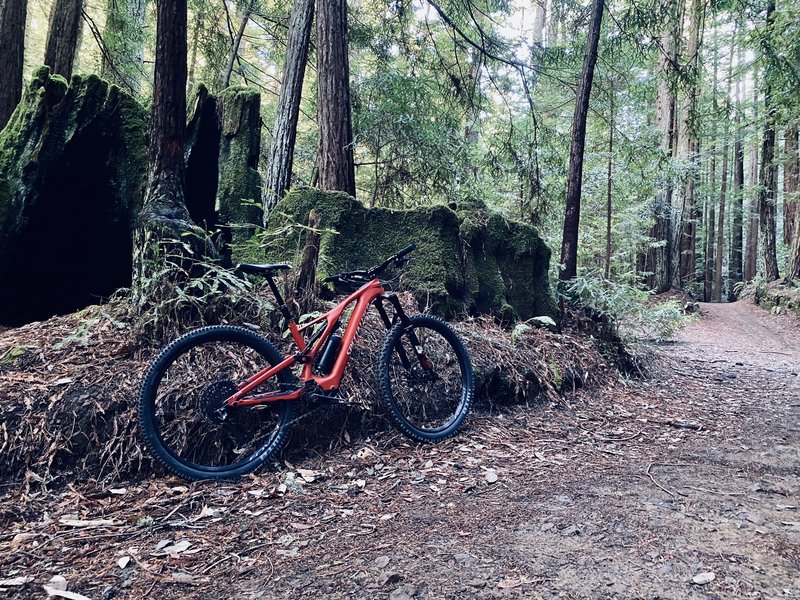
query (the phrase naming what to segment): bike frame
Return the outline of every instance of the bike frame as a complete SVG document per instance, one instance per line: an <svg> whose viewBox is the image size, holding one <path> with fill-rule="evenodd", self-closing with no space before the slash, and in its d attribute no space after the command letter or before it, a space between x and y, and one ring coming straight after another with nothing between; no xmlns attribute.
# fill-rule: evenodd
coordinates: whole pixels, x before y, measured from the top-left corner
<svg viewBox="0 0 800 600"><path fill-rule="evenodd" d="M248 406L283 401L295 401L312 388L328 392L339 387L360 325L370 304L375 304L385 325L390 328L398 321L409 322L395 294L387 294L377 278L371 280L345 299L330 311L300 326L292 318L272 280L268 277L273 293L279 301L281 311L287 319L287 326L297 351L287 356L276 365L265 368L238 385L238 391L225 400L228 407ZM333 333L345 310L353 304L353 309L343 334L339 351L330 373L322 375L313 374L315 359ZM297 388L252 395L247 395L262 383L285 369L294 367L298 363L303 364L300 377L303 384ZM324 327L311 335L306 343L303 333L324 321ZM394 319L390 320L383 305L384 301L390 302L394 309ZM407 357L402 355L403 362L408 363Z"/></svg>

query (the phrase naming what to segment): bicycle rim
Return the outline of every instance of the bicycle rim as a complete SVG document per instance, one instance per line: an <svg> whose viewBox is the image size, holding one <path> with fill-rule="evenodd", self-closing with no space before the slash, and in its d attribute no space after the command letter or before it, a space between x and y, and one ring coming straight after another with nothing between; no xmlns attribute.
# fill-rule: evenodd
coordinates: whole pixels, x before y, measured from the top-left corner
<svg viewBox="0 0 800 600"><path fill-rule="evenodd" d="M412 317L413 330L420 343L424 355L431 363L425 367L421 365L408 334L398 328L390 334L383 356L384 367L385 395L392 415L402 430L413 438L422 441L437 441L454 435L465 419L470 409L472 400L472 374L467 353L456 334L444 323L429 317Z"/></svg>
<svg viewBox="0 0 800 600"><path fill-rule="evenodd" d="M291 414L291 404L287 402L232 408L226 406L225 399L235 392L239 384L258 371L276 362L275 349L265 348L247 332L210 329L205 334L168 348L156 362L143 391L143 403L151 428L148 437L152 447L166 465L178 474L192 479L234 477L251 471L277 451L283 443ZM277 376L259 386L252 393L265 393L280 390ZM148 423L143 423L147 434Z"/></svg>

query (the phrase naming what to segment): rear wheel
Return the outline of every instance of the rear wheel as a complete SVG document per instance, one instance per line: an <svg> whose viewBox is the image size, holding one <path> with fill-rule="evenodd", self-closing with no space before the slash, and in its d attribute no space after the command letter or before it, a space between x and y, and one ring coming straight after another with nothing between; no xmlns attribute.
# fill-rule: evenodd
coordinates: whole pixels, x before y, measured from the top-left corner
<svg viewBox="0 0 800 600"><path fill-rule="evenodd" d="M180 337L163 350L150 367L142 385L139 406L139 423L142 436L157 458L170 470L187 479L232 479L252 471L280 449L286 438L293 411L293 403L288 401L233 408L226 406L225 400L237 390L237 385L264 368L278 363L282 357L275 347L263 337L245 328L226 326L215 326L199 329ZM292 372L286 369L253 390L253 394L276 391L293 382Z"/></svg>
<svg viewBox="0 0 800 600"><path fill-rule="evenodd" d="M473 400L473 380L470 359L461 339L449 325L440 319L425 315L410 317L410 325L396 324L389 332L383 347L378 365L378 377L383 397L391 417L402 432L413 439L425 442L440 441L456 434L469 414ZM412 341L415 336L418 347Z"/></svg>

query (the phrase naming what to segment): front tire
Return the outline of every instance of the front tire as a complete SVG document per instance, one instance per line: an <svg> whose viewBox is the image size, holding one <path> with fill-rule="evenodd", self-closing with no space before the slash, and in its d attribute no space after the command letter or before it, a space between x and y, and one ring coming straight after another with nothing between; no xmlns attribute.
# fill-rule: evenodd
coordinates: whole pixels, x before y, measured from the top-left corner
<svg viewBox="0 0 800 600"><path fill-rule="evenodd" d="M174 473L189 480L214 479L234 479L255 469L278 451L285 441L293 413L293 403L289 401L234 408L225 407L225 399L235 392L237 384L266 367L278 364L282 357L276 348L265 338L247 329L230 326L211 326L189 332L168 345L151 365L142 384L139 402L139 425L141 435L158 460ZM285 369L255 389L254 393L277 392L282 384L292 384L294 379L289 369Z"/></svg>
<svg viewBox="0 0 800 600"><path fill-rule="evenodd" d="M423 442L435 442L454 436L463 425L471 409L473 400L473 379L471 363L467 352L458 334L444 321L428 315L417 315L410 318L408 328L399 322L390 330L382 349L377 371L380 388L390 416L399 429L410 438ZM421 347L415 349L410 338L411 332L416 335ZM421 357L416 350L421 350Z"/></svg>

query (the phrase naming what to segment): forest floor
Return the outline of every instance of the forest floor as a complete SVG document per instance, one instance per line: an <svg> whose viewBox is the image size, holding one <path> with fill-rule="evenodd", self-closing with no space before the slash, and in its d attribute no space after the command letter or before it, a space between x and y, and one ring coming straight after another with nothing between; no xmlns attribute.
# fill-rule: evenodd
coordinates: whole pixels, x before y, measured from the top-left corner
<svg viewBox="0 0 800 600"><path fill-rule="evenodd" d="M601 389L579 390L559 403L478 413L459 437L435 446L415 446L391 432L334 445L329 452L313 455L295 449L284 455L285 464L234 484L190 484L164 476L109 486L77 482L59 490L0 487L0 587L11 598L40 598L52 576L63 576L70 591L92 598L504 598L800 598L800 323L791 315L772 315L746 302L718 305L701 304L699 320L679 334L677 341L657 347L646 379L620 379Z"/></svg>

